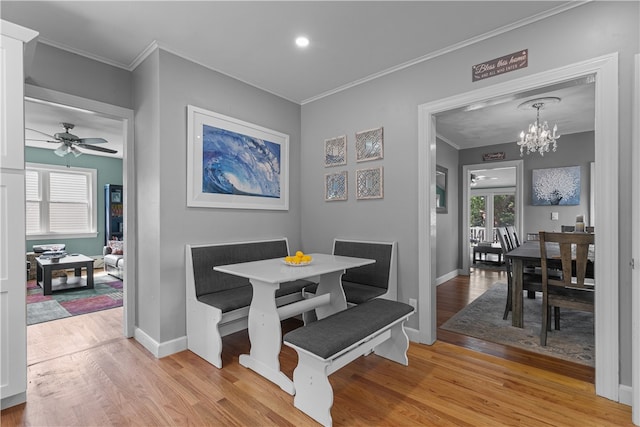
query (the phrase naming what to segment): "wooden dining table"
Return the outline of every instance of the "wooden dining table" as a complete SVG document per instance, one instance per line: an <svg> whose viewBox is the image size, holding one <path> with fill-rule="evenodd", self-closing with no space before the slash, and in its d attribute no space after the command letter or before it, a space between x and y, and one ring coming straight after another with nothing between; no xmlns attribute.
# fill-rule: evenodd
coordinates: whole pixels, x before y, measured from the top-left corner
<svg viewBox="0 0 640 427"><path fill-rule="evenodd" d="M540 241L526 241L520 246L515 248L505 254L505 258L512 261L512 284L513 288L512 297L512 326L522 328L524 324L523 295L523 288L524 266L539 267L541 264ZM554 243L547 243L547 259L558 263L559 268L561 268L559 263L560 249L558 245ZM595 254L591 246L589 253L589 260L595 261Z"/></svg>

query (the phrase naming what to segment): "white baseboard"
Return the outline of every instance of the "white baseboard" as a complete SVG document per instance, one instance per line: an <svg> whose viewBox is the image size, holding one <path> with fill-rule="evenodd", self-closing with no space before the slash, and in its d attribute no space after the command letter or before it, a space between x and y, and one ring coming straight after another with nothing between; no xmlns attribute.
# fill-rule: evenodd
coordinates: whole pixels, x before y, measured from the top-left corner
<svg viewBox="0 0 640 427"><path fill-rule="evenodd" d="M140 328L136 328L134 334L134 338L157 358L162 358L187 349L187 337L185 336L161 343L158 342L152 338Z"/></svg>
<svg viewBox="0 0 640 427"><path fill-rule="evenodd" d="M460 275L462 270L457 269L437 278L436 277L435 285L437 286Z"/></svg>
<svg viewBox="0 0 640 427"><path fill-rule="evenodd" d="M624 404L628 406L632 406L633 402L633 390L632 386L622 385L623 384L619 385L619 392L618 399L619 403Z"/></svg>
<svg viewBox="0 0 640 427"><path fill-rule="evenodd" d="M420 335L419 330L413 328L405 327L405 331L410 341L413 342L419 343L420 341Z"/></svg>

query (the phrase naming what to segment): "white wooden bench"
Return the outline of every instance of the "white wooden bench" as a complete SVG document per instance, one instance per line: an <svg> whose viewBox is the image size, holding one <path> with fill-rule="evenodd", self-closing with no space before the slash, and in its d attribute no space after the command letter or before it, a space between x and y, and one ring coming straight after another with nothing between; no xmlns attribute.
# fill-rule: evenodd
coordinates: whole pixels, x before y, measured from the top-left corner
<svg viewBox="0 0 640 427"><path fill-rule="evenodd" d="M406 366L408 362L407 354L409 340L404 330L404 323L414 311L413 307L400 302L377 298L346 309L323 319L294 330L284 335L284 344L295 349L298 355L298 363L292 375L296 392L294 399L294 406L325 426L332 426L332 420L330 411L333 403L333 392L328 376L359 357L368 354L373 350L376 354Z"/></svg>
<svg viewBox="0 0 640 427"><path fill-rule="evenodd" d="M212 270L215 266L284 257L290 254L287 238L247 242L220 243L201 245L186 245L186 278L187 348L218 368L222 368L222 337L241 330L247 329L249 308L253 294L252 287L248 279ZM312 283L305 280L297 280L292 282L282 283L276 294L276 305L283 306L304 299L302 289ZM291 313L290 317L299 313Z"/></svg>

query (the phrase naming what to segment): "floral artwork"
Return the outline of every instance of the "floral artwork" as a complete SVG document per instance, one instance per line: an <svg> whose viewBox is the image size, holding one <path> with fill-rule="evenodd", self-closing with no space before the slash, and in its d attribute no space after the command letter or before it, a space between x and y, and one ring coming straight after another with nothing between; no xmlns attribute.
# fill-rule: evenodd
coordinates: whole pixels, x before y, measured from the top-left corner
<svg viewBox="0 0 640 427"><path fill-rule="evenodd" d="M540 205L580 205L580 199L581 182L580 177L580 166L567 167L543 169L534 169L532 172L532 204L537 206Z"/></svg>

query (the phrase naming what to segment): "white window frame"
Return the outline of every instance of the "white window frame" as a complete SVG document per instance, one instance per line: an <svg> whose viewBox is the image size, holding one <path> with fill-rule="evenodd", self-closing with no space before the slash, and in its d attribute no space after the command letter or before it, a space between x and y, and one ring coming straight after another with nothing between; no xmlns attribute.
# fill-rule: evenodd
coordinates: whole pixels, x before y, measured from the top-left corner
<svg viewBox="0 0 640 427"><path fill-rule="evenodd" d="M88 168L69 167L57 165L30 163L26 163L26 170L36 170L39 172L40 184L40 188L43 192L42 196L40 213L41 229L46 231L35 234L27 234L25 239L30 240L83 238L96 238L98 234L97 230L98 216L97 189L97 170ZM72 171L75 173L83 174L89 179L88 188L90 193L88 196L90 206L89 221L89 231L78 232L68 233L70 232L61 233L49 232L48 204L48 197L46 193L48 190L48 174L51 172L64 172Z"/></svg>

